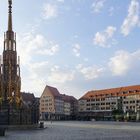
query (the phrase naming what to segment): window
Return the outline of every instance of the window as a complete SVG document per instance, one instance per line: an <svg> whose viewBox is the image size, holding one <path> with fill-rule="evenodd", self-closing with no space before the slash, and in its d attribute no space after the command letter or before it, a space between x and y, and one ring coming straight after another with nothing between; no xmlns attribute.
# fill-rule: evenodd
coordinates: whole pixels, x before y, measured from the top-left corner
<svg viewBox="0 0 140 140"><path fill-rule="evenodd" d="M110 102L107 102L106 105L110 105Z"/></svg>
<svg viewBox="0 0 140 140"><path fill-rule="evenodd" d="M16 43L14 41L13 46L13 51L16 51Z"/></svg>
<svg viewBox="0 0 140 140"><path fill-rule="evenodd" d="M5 44L5 50L8 50L8 45L6 41Z"/></svg>
<svg viewBox="0 0 140 140"><path fill-rule="evenodd" d="M100 99L96 99L96 101L100 101Z"/></svg>
<svg viewBox="0 0 140 140"><path fill-rule="evenodd" d="M106 107L106 110L110 110L110 107Z"/></svg>
<svg viewBox="0 0 140 140"><path fill-rule="evenodd" d="M130 101L130 103L135 103L134 99L133 101Z"/></svg>
<svg viewBox="0 0 140 140"><path fill-rule="evenodd" d="M9 50L12 50L12 44L10 40L9 43Z"/></svg>
<svg viewBox="0 0 140 140"><path fill-rule="evenodd" d="M127 94L127 91L123 91L123 94Z"/></svg>

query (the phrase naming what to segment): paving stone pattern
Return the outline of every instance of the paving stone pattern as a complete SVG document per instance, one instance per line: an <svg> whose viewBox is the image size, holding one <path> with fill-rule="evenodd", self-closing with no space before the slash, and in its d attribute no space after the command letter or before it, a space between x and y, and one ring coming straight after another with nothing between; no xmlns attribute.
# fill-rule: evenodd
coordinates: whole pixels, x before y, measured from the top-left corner
<svg viewBox="0 0 140 140"><path fill-rule="evenodd" d="M140 140L140 123L131 123L125 122L127 123L121 122L88 122L68 121L70 122L65 121L67 122L45 122L45 126L47 126L47 128L42 130L33 130L7 131L5 137L0 137L0 140Z"/></svg>

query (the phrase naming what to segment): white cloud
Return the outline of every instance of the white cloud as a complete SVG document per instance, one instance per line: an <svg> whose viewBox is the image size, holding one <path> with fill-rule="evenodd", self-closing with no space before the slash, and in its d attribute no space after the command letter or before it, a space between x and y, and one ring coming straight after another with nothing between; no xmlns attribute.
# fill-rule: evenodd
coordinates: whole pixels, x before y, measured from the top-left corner
<svg viewBox="0 0 140 140"><path fill-rule="evenodd" d="M85 67L81 64L80 64L76 67L78 71L82 74L83 74L84 78L87 80L92 80L97 78L101 75L104 70L103 68L100 68L96 66L91 66Z"/></svg>
<svg viewBox="0 0 140 140"><path fill-rule="evenodd" d="M121 75L126 74L126 73L130 66L130 59L131 61L130 54L128 52L124 51L118 51L120 52L116 52L114 57L111 58L109 64L109 66L111 70L114 75Z"/></svg>
<svg viewBox="0 0 140 140"><path fill-rule="evenodd" d="M116 9L112 6L111 6L108 11L109 12L109 16L112 16L115 10Z"/></svg>
<svg viewBox="0 0 140 140"><path fill-rule="evenodd" d="M127 72L134 68L134 69L139 65L140 59L140 50L138 50L132 53L130 53L126 51L120 50L122 51L118 51L115 53L115 57L114 55L111 59L110 57L109 67L113 74L114 75L121 75L119 76L127 74Z"/></svg>
<svg viewBox="0 0 140 140"><path fill-rule="evenodd" d="M49 62L45 61L41 61L43 62L37 62L31 63L28 65L27 65L26 69L27 67L28 74L26 74L24 73L22 77L22 90L25 90L26 88L26 91L33 92L37 95L41 96L40 95L42 94L43 90L43 89L45 86L47 82L48 71L46 71L46 69L49 70Z"/></svg>
<svg viewBox="0 0 140 140"><path fill-rule="evenodd" d="M101 12L101 11L104 6L104 4L105 0L94 0L94 2L92 4L92 8L94 13L98 13Z"/></svg>
<svg viewBox="0 0 140 140"><path fill-rule="evenodd" d="M74 70L70 70L69 68L61 68L60 66L54 65L53 64L48 62L49 61L42 61L40 62L35 62L29 65L28 66L28 73L29 71L28 77L25 75L24 75L22 80L23 84L22 85L22 89L26 89L26 91L28 91L33 90L31 91L37 93L41 94L43 92L43 88L44 88L46 84L54 86L54 85L61 86L67 82L74 80L75 73Z"/></svg>
<svg viewBox="0 0 140 140"><path fill-rule="evenodd" d="M31 63L33 64L29 66L29 70L31 74L31 76L30 77L34 79L41 77L39 78L45 78L46 76L45 77L46 73L45 75L46 72L47 74L46 69L50 68L48 67L50 66L48 61L43 61L39 62Z"/></svg>
<svg viewBox="0 0 140 140"><path fill-rule="evenodd" d="M54 84L56 83L60 84L61 83L62 84L66 82L71 81L74 79L75 72L73 70L63 69L62 69L58 67L57 68L53 68L51 71L50 75L48 75L48 81Z"/></svg>
<svg viewBox="0 0 140 140"><path fill-rule="evenodd" d="M116 30L116 27L110 26L108 26L107 29L102 32L97 32L94 37L93 41L94 45L97 45L101 47L109 47L114 44L114 39L112 39L113 36Z"/></svg>
<svg viewBox="0 0 140 140"><path fill-rule="evenodd" d="M46 40L44 36L39 34L34 35L31 33L24 33L26 34L18 35L17 38L17 43L18 41L17 46L18 54L19 54L21 58L21 62L23 65L27 65L26 64L30 63L31 59L31 58L33 55L34 54L39 50L45 47L46 41Z"/></svg>
<svg viewBox="0 0 140 140"><path fill-rule="evenodd" d="M73 52L76 57L79 57L80 55L80 50L81 46L77 43L73 45Z"/></svg>
<svg viewBox="0 0 140 140"><path fill-rule="evenodd" d="M43 50L40 50L36 53L40 54L45 55L50 55L51 56L56 54L59 50L59 45L54 43L55 42L51 42L47 43L49 47L48 48Z"/></svg>
<svg viewBox="0 0 140 140"><path fill-rule="evenodd" d="M64 0L57 0L58 2L62 2L63 4Z"/></svg>
<svg viewBox="0 0 140 140"><path fill-rule="evenodd" d="M139 2L136 0L131 0L131 2L128 9L128 14L126 18L125 18L123 23L121 27L121 33L125 36L127 36L130 32L131 30L137 26L139 26L140 21L139 16L140 12L139 14L140 7L139 9Z"/></svg>
<svg viewBox="0 0 140 140"><path fill-rule="evenodd" d="M90 60L88 58L84 58L84 61L87 62Z"/></svg>
<svg viewBox="0 0 140 140"><path fill-rule="evenodd" d="M43 9L43 13L42 14L43 18L47 20L53 18L57 17L58 13L58 9L57 6L49 3L45 3L47 4L44 4Z"/></svg>
<svg viewBox="0 0 140 140"><path fill-rule="evenodd" d="M45 38L42 34L38 34L34 33L30 32L32 33L27 33L20 35L17 36L17 52L18 54L21 58L21 68L22 86L22 90L24 90L36 93L36 94L42 92L46 84L48 79L48 75L52 74L51 73L49 68L54 67L47 62L49 61L45 61L45 56L55 55L58 52L59 48L59 44L55 43L54 41L50 41ZM41 58L42 54L44 58L42 62ZM36 59L39 58L41 59Z"/></svg>
<svg viewBox="0 0 140 140"><path fill-rule="evenodd" d="M59 50L59 44L56 43L52 41L48 41L42 34L26 33L25 34L19 35L17 37L17 43L18 41L17 46L18 52L21 58L21 61L22 65L26 65L30 63L31 62L33 58L32 57L39 55L55 55ZM22 48L24 49L21 49Z"/></svg>

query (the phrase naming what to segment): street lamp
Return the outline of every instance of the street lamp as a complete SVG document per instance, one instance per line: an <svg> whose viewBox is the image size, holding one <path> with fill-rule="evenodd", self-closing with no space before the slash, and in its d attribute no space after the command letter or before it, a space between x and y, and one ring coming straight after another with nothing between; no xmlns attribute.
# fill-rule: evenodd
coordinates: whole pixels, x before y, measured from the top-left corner
<svg viewBox="0 0 140 140"><path fill-rule="evenodd" d="M136 115L136 121L139 121L140 117L140 106L136 106L137 110Z"/></svg>

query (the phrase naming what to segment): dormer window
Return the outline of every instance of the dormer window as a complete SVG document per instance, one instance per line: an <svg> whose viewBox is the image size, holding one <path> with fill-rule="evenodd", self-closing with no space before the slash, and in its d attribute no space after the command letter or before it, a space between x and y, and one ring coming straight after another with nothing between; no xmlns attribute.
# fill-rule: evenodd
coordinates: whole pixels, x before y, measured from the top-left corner
<svg viewBox="0 0 140 140"><path fill-rule="evenodd" d="M125 91L123 91L123 94L127 94L127 92Z"/></svg>
<svg viewBox="0 0 140 140"><path fill-rule="evenodd" d="M140 91L139 90L135 90L136 93Z"/></svg>
<svg viewBox="0 0 140 140"><path fill-rule="evenodd" d="M130 90L129 93L133 93L134 92Z"/></svg>

